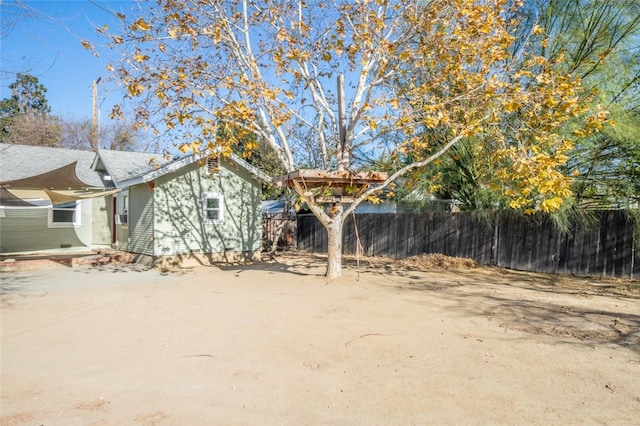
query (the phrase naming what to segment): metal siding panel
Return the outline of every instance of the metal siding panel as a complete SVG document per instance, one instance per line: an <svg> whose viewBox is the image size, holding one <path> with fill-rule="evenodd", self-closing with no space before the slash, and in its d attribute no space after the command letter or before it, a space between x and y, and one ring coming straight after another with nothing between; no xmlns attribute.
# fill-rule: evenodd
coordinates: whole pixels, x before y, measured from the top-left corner
<svg viewBox="0 0 640 426"><path fill-rule="evenodd" d="M130 237L128 251L153 256L153 230L154 226L153 217L153 193L147 185L137 185L129 188L129 229Z"/></svg>
<svg viewBox="0 0 640 426"><path fill-rule="evenodd" d="M79 238L78 234L82 235L86 233L86 228L91 226L89 221L82 217L82 228L48 228L48 208L5 208L5 217L0 218L0 252L5 253L58 249L63 245L69 245L73 247L83 247L87 244Z"/></svg>
<svg viewBox="0 0 640 426"><path fill-rule="evenodd" d="M111 216L110 207L110 203L111 197L100 197L92 199L92 213L91 218L93 219L92 232L92 244L97 245L109 245L111 242L111 233L110 220Z"/></svg>
<svg viewBox="0 0 640 426"><path fill-rule="evenodd" d="M237 251L252 252L262 250L261 185L242 169L233 169L223 161L219 173L214 177L207 176L204 169L195 164L186 167L178 172L166 175L156 181L155 226L156 255L178 255L192 251L204 253L223 253L225 249ZM207 223L203 221L202 213L203 209L202 202L204 193L220 193L223 197L223 221L219 223Z"/></svg>

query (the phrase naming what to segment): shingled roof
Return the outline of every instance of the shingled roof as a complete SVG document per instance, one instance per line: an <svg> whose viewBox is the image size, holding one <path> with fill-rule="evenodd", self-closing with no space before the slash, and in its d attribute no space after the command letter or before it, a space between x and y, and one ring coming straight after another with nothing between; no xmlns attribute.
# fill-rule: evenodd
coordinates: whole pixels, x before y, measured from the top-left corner
<svg viewBox="0 0 640 426"><path fill-rule="evenodd" d="M95 156L95 152L56 148L22 145L0 143L0 185L9 182L25 182L28 178L52 172L75 163L75 176L87 187L104 187L100 174L91 168ZM59 184L50 180L48 187L68 186L68 181Z"/></svg>
<svg viewBox="0 0 640 426"><path fill-rule="evenodd" d="M202 152L178 158L168 158L160 154L137 152L101 150L97 152L35 146L7 144L0 144L0 186L7 188L39 188L60 189L74 187L73 189L88 188L117 189L149 181L207 157L210 153ZM232 164L244 169L259 180L268 182L272 180L259 170L235 155L224 157ZM47 176L51 176L51 180L47 180Z"/></svg>

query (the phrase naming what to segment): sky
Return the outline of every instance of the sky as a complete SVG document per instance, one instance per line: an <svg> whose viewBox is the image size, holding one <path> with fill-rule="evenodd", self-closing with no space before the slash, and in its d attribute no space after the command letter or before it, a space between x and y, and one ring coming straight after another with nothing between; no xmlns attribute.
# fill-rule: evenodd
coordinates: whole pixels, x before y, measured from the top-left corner
<svg viewBox="0 0 640 426"><path fill-rule="evenodd" d="M104 44L105 40L97 36L95 28L107 25L116 30L119 21L108 10L128 12L135 3L122 0L86 0L12 1L0 0L0 21L2 28L0 43L0 99L9 98L11 94L8 86L15 81L17 73L33 74L47 89L47 98L53 114L66 119L90 119L92 115L92 82L101 78L98 88L98 100L101 122L107 121L111 107L122 99L122 93L114 83L108 81L106 67L109 62L118 60L118 53L104 49L99 49L100 57L96 57L82 46L81 40L86 39L97 45Z"/></svg>

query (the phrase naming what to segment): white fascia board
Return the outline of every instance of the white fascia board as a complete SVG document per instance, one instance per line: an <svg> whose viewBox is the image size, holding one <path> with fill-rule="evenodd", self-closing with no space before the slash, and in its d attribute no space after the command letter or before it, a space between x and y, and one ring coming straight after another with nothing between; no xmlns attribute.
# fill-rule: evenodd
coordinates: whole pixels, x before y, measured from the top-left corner
<svg viewBox="0 0 640 426"><path fill-rule="evenodd" d="M175 172L181 168L191 164L205 156L204 154L199 153L181 159L166 165L158 169L139 176L118 182L118 187L124 188L152 181L169 173Z"/></svg>
<svg viewBox="0 0 640 426"><path fill-rule="evenodd" d="M94 159L92 163L91 168L94 172L99 162L100 162L105 169L106 171L106 177L109 177L108 178L104 180L109 180L114 183L115 188L119 188L120 187L118 182L114 179L113 180L113 175L109 169L108 165L108 162L105 162L100 153L100 150L98 150Z"/></svg>
<svg viewBox="0 0 640 426"><path fill-rule="evenodd" d="M202 151L171 163L158 169L139 176L116 183L117 188L124 188L152 181L162 176L176 171L197 161L208 157L211 153L208 151ZM258 179L271 184L273 179L235 154L231 154L228 158L234 163L246 170L249 173Z"/></svg>
<svg viewBox="0 0 640 426"><path fill-rule="evenodd" d="M228 157L239 166L243 168L248 172L260 180L266 183L274 183L271 177L267 175L257 168L253 166L246 161L235 154L232 154Z"/></svg>

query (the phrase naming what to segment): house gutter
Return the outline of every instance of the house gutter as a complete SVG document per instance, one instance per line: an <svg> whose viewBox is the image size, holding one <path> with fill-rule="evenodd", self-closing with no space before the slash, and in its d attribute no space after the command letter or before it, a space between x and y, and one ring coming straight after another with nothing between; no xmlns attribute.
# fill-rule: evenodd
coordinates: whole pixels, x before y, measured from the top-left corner
<svg viewBox="0 0 640 426"><path fill-rule="evenodd" d="M124 188L149 182L154 180L169 173L175 172L181 168L203 159L209 156L211 152L205 151L181 159L171 163L158 169L136 177L124 180L115 184L119 188ZM266 183L273 183L273 179L235 154L232 154L226 157L239 166L258 179Z"/></svg>

